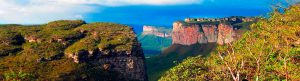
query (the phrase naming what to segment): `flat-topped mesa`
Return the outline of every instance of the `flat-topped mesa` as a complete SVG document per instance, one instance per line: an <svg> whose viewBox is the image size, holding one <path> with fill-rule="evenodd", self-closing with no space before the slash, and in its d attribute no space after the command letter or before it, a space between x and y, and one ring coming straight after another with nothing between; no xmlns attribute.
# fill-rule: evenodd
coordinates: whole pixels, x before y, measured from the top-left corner
<svg viewBox="0 0 300 81"><path fill-rule="evenodd" d="M147 81L147 78L145 64L145 59L143 51L132 28L124 25L111 23L86 23L81 20L60 20L58 21L54 21L47 24L32 26L24 26L20 25L9 27L0 27L0 47L0 67L8 67L0 69L0 80L8 72L12 72L8 69L14 69L14 72L19 72L18 69L27 69L21 71L23 72L33 74L32 80L40 80L44 81L53 80L64 80L69 81L84 80L91 81L89 80L104 81ZM22 64L22 67L17 66Z"/></svg>
<svg viewBox="0 0 300 81"><path fill-rule="evenodd" d="M143 31L142 34L145 35L153 35L161 37L171 37L171 35L170 31L166 31L168 30L163 28L164 27L157 28L159 27L149 26L144 25L143 27Z"/></svg>
<svg viewBox="0 0 300 81"><path fill-rule="evenodd" d="M239 20L243 22L249 22L257 20L255 19L257 18L248 17L234 16L230 17L222 18L185 18L184 21L187 22L212 22L227 21L239 21Z"/></svg>
<svg viewBox="0 0 300 81"><path fill-rule="evenodd" d="M234 27L234 25L246 22L251 22L256 20L254 18L238 17L230 17L228 18L211 18L207 19L201 18L188 18L184 20L186 21L178 21L173 23L172 42L173 44L190 45L198 43L202 44L211 43L216 43L221 45L232 42L233 41L238 38L237 35L237 30L240 28Z"/></svg>
<svg viewBox="0 0 300 81"><path fill-rule="evenodd" d="M66 53L67 57L72 58L76 63L89 62L95 62L101 65L104 69L114 71L121 73L123 77L118 77L121 78L126 78L126 80L130 80L131 79L143 81L146 80L146 74L144 60L145 60L143 52L141 45L137 40L136 36L132 29L126 26L118 25L119 24L105 23L93 23L91 24L87 24L77 28L77 29L74 30L82 31L86 31L89 33L86 33L86 37L80 40L69 47L65 50L65 55Z"/></svg>

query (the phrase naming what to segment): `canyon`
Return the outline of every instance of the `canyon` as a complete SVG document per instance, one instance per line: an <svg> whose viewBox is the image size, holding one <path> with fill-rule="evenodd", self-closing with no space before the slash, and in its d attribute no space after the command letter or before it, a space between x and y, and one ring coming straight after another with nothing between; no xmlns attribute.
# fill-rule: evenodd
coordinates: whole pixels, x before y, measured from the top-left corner
<svg viewBox="0 0 300 81"><path fill-rule="evenodd" d="M138 39L141 44L142 44L142 47L146 56L157 55L161 53L161 51L168 47L172 44L172 40L171 35L172 29L170 28L164 27L150 26L144 25L143 28L143 32L139 33L138 35Z"/></svg>

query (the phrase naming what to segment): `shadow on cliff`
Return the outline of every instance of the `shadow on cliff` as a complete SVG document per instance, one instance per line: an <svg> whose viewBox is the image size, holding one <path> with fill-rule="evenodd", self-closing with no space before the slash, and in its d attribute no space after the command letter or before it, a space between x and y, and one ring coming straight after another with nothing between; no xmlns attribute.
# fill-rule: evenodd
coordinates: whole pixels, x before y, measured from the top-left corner
<svg viewBox="0 0 300 81"><path fill-rule="evenodd" d="M169 47L162 52L161 55L146 59L147 69L147 70L149 81L157 81L164 72L173 67L177 64L181 62L183 60L188 57L194 57L192 56L202 55L206 56L209 55L210 52L214 51L217 45L216 43L210 43L206 44L196 44L188 46L184 45L174 44Z"/></svg>

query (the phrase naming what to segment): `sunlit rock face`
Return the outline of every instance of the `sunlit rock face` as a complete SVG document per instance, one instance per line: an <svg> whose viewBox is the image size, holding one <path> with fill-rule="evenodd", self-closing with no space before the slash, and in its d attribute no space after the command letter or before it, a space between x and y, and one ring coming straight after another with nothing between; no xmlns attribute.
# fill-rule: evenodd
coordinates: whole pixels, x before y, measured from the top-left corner
<svg viewBox="0 0 300 81"><path fill-rule="evenodd" d="M230 17L228 18L216 18L218 19L211 18L207 19L201 18L188 18L184 20L186 21L178 21L173 23L172 42L173 44L190 45L200 43L198 44L215 43L221 45L232 42L233 41L237 39L238 37L237 33L238 31L237 27L232 26L235 24L246 22L251 22L255 20L254 18L236 17Z"/></svg>
<svg viewBox="0 0 300 81"><path fill-rule="evenodd" d="M162 30L156 27L152 26L148 26L144 25L143 27L143 31L142 34L145 35L154 35L160 37L171 37L171 33L167 31L164 30L166 29L162 29Z"/></svg>
<svg viewBox="0 0 300 81"><path fill-rule="evenodd" d="M189 45L194 44L199 42L200 43L205 43L207 42L206 39L203 32L202 34L199 26L200 25L193 24L195 25L186 26L182 24L184 23L176 22L173 24L173 29L172 36L173 44L178 44Z"/></svg>
<svg viewBox="0 0 300 81"><path fill-rule="evenodd" d="M217 44L223 45L224 44L229 43L235 40L236 37L237 39L236 34L236 33L231 25L221 24L218 25L218 31L219 29L218 33Z"/></svg>
<svg viewBox="0 0 300 81"><path fill-rule="evenodd" d="M173 44L190 45L198 43L202 44L209 43L217 43L221 45L232 42L235 38L235 32L234 28L230 25L225 24L213 25L207 24L203 24L199 26L198 24L184 25L183 24L179 22L175 22L173 26L173 32L172 34Z"/></svg>
<svg viewBox="0 0 300 81"><path fill-rule="evenodd" d="M217 41L218 33L218 27L215 25L209 25L211 24L208 25L204 24L206 25L201 25L204 33L205 34L205 38L207 38L207 42L211 42L209 43L216 42Z"/></svg>

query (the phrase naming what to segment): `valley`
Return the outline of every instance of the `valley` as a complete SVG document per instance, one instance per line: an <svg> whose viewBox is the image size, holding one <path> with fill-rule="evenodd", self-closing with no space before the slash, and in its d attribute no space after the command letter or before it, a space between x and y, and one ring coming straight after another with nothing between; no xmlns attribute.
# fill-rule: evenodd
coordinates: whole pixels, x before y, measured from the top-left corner
<svg viewBox="0 0 300 81"><path fill-rule="evenodd" d="M75 0L71 1L65 0L12 0L10 1L0 0L0 81L300 81L300 1L296 0L251 0L247 1L243 0L136 0Z"/></svg>

